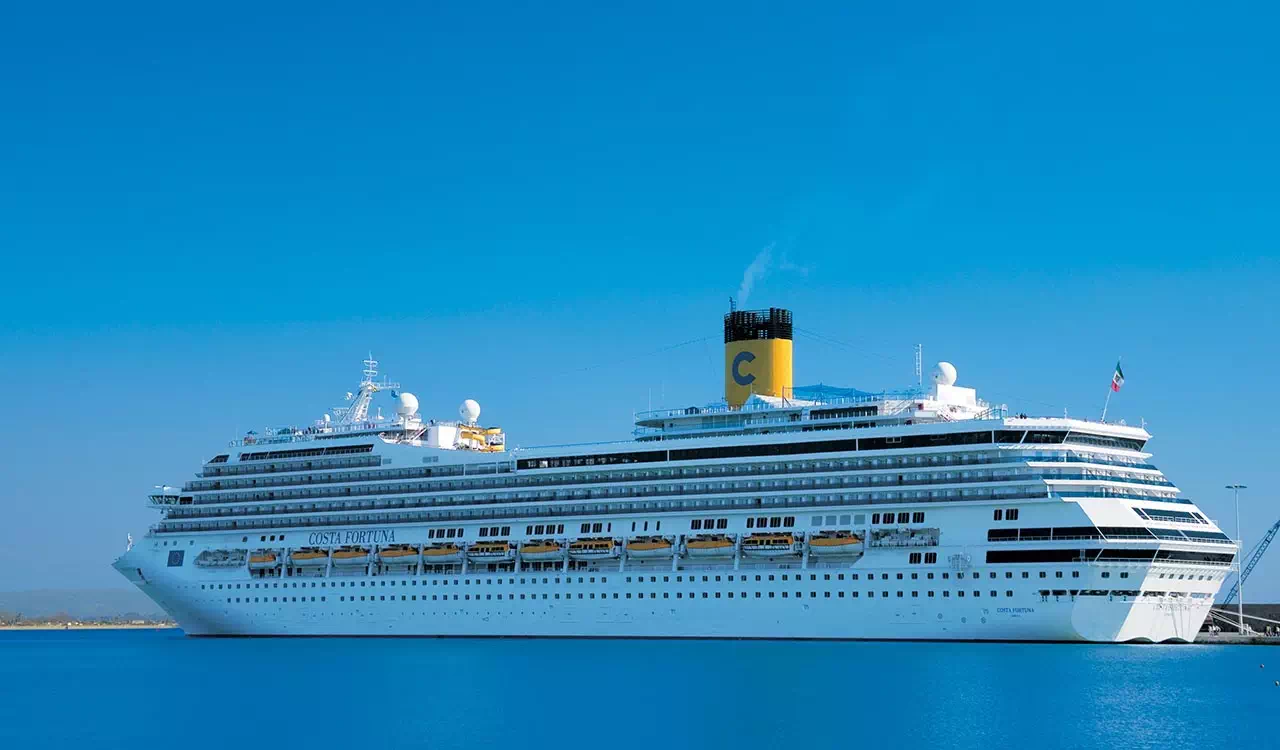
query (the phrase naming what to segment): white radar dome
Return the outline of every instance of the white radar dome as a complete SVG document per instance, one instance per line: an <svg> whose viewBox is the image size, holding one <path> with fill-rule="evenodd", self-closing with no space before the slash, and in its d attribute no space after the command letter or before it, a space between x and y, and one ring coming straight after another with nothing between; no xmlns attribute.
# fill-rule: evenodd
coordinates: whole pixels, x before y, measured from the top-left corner
<svg viewBox="0 0 1280 750"><path fill-rule="evenodd" d="M419 406L418 400L414 394L406 392L399 394L396 411L400 416L409 417L417 413Z"/></svg>
<svg viewBox="0 0 1280 750"><path fill-rule="evenodd" d="M957 372L955 366L948 362L943 361L936 364L932 376L934 383L940 385L951 386L955 384L957 379Z"/></svg>
<svg viewBox="0 0 1280 750"><path fill-rule="evenodd" d="M459 414L463 421L470 424L475 423L478 419L481 411L480 406L475 400L467 399L462 402L459 408Z"/></svg>

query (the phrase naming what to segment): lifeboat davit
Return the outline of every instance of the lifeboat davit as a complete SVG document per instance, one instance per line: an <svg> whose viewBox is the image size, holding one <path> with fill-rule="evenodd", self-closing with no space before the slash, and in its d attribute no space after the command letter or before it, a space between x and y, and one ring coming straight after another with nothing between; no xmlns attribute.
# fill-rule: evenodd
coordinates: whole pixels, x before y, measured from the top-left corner
<svg viewBox="0 0 1280 750"><path fill-rule="evenodd" d="M643 537L628 541L626 549L628 556L633 559L649 559L668 558L672 557L674 549L672 543L669 539L661 537Z"/></svg>
<svg viewBox="0 0 1280 750"><path fill-rule="evenodd" d="M531 540L520 547L519 553L522 560L532 562L557 561L563 559L564 551L562 545L554 540Z"/></svg>
<svg viewBox="0 0 1280 750"><path fill-rule="evenodd" d="M422 552L423 563L430 565L439 565L458 564L463 560L463 551L458 546L451 544L445 544L426 547Z"/></svg>
<svg viewBox="0 0 1280 750"><path fill-rule="evenodd" d="M595 560L616 558L619 554L618 544L611 538L600 538L598 539L582 539L572 542L569 547L569 556L575 560Z"/></svg>
<svg viewBox="0 0 1280 750"><path fill-rule="evenodd" d="M249 558L249 568L252 570L259 570L272 569L279 566L279 559L276 553L271 551L261 550L251 554Z"/></svg>
<svg viewBox="0 0 1280 750"><path fill-rule="evenodd" d="M686 541L685 546L688 556L694 558L721 557L732 556L734 552L734 542L725 535L700 535Z"/></svg>
<svg viewBox="0 0 1280 750"><path fill-rule="evenodd" d="M469 546L467 550L467 556L470 561L481 563L488 563L503 562L513 560L515 556L515 550L510 543L503 541L501 542L478 542Z"/></svg>
<svg viewBox="0 0 1280 750"><path fill-rule="evenodd" d="M334 566L350 567L367 565L370 561L371 554L369 549L361 547L353 547L349 546L335 550L332 554L332 562Z"/></svg>
<svg viewBox="0 0 1280 750"><path fill-rule="evenodd" d="M742 554L752 557L773 558L795 555L799 550L794 538L791 534L758 534L747 537L742 543Z"/></svg>
<svg viewBox="0 0 1280 750"><path fill-rule="evenodd" d="M819 556L833 556L845 554L855 554L862 551L863 539L854 533L843 532L825 532L812 536L809 540L810 555Z"/></svg>
<svg viewBox="0 0 1280 750"><path fill-rule="evenodd" d="M403 545L393 545L382 548L378 551L378 557L381 565L417 565L419 558L419 553L417 547L401 544Z"/></svg>
<svg viewBox="0 0 1280 750"><path fill-rule="evenodd" d="M323 566L327 564L329 555L327 550L315 548L301 548L290 553L290 564L295 567L306 567Z"/></svg>

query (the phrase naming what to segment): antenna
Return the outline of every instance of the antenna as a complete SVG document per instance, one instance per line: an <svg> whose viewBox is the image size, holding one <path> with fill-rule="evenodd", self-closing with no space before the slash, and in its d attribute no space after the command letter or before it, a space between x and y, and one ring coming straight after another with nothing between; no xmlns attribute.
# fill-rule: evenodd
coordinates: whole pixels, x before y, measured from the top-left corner
<svg viewBox="0 0 1280 750"><path fill-rule="evenodd" d="M398 390L401 385L397 382L375 382L374 378L378 375L377 364L370 351L368 358L363 361L364 368L362 372L363 378L356 394L347 393L347 399L349 406L333 408L333 413L339 423L348 424L363 422L368 419L368 410L374 394L380 390Z"/></svg>
<svg viewBox="0 0 1280 750"><path fill-rule="evenodd" d="M731 313L736 311L736 301L734 297L730 296L729 301L729 308Z"/></svg>
<svg viewBox="0 0 1280 750"><path fill-rule="evenodd" d="M917 379L918 386L922 387L923 383L922 372L923 355L922 344L917 344L915 347L914 358L914 373Z"/></svg>

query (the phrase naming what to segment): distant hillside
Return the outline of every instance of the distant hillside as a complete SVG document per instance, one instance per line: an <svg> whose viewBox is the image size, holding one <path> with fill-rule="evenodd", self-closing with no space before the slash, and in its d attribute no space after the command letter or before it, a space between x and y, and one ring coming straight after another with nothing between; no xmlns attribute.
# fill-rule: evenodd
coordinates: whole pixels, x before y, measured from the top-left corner
<svg viewBox="0 0 1280 750"><path fill-rule="evenodd" d="M143 618L155 618L163 616L163 611L136 588L118 589L63 590L49 589L14 592L0 592L0 612L20 614L28 618L46 617L61 613L65 613L77 618L97 618L133 615Z"/></svg>

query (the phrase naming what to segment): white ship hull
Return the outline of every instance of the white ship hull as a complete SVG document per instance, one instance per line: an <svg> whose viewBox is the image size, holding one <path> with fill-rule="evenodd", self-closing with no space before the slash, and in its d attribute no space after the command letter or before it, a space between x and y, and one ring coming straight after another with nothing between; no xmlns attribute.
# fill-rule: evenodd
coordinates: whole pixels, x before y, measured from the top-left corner
<svg viewBox="0 0 1280 750"><path fill-rule="evenodd" d="M1206 618L1213 599L1135 597L1051 596L1043 600L1036 592L1038 581L1014 584L1014 596L939 599L897 598L895 579L888 597L867 598L868 584L822 580L826 569L815 569L819 580L781 583L782 569L749 569L746 582L690 583L663 589L659 583L626 583L627 574L594 575L598 583L577 584L578 573L559 575L576 583L505 583L558 578L555 574L496 574L438 577L384 575L358 578L370 586L333 590L308 587L319 579L256 581L285 588L239 590L241 603L225 589L201 590L183 577L162 574L142 580L127 570L129 559L116 564L192 636L458 636L950 640L1140 642L1191 642ZM348 578L337 579L353 587L357 579ZM563 597L542 600L542 593ZM466 579L475 585L455 585Z"/></svg>

